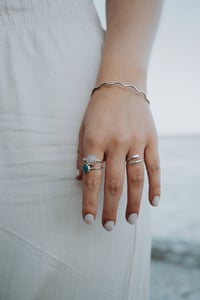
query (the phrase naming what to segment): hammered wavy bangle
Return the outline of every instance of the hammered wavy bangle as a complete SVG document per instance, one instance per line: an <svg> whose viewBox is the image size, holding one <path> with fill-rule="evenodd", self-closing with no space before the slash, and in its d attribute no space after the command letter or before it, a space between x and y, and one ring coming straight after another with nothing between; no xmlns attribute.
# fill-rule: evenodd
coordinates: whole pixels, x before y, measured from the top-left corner
<svg viewBox="0 0 200 300"><path fill-rule="evenodd" d="M119 86L123 88L128 88L135 92L137 94L142 95L147 103L150 104L150 102L147 97L144 91L141 90L136 87L135 85L131 84L127 84L120 82L116 81L114 82L103 82L98 85L95 87L93 89L90 96L92 96L93 95L95 91L99 90L101 87L106 86Z"/></svg>

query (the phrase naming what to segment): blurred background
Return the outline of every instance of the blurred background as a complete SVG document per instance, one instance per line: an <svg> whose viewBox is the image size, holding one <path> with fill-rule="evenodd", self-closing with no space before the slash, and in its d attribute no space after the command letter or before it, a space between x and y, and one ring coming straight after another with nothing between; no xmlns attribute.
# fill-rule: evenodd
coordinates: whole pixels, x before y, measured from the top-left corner
<svg viewBox="0 0 200 300"><path fill-rule="evenodd" d="M152 233L153 237L152 246L151 300L200 300L200 294L200 95L199 91L200 81L200 0L194 0L165 0L159 28L155 40L149 69L148 86L148 96L151 101L151 107L158 130L160 141L160 151L162 171L162 196L160 206L152 211ZM97 9L103 26L105 29L105 0L94 0Z"/></svg>

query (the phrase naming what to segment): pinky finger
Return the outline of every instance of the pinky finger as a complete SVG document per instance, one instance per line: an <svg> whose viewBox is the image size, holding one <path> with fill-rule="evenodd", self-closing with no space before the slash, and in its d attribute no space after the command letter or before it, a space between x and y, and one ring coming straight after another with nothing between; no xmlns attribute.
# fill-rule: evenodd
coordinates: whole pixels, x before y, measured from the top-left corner
<svg viewBox="0 0 200 300"><path fill-rule="evenodd" d="M157 143L155 142L156 143L149 144L146 149L145 152L145 162L148 176L149 186L149 199L150 203L154 206L158 206L160 198L161 189L160 184L160 161L159 156Z"/></svg>

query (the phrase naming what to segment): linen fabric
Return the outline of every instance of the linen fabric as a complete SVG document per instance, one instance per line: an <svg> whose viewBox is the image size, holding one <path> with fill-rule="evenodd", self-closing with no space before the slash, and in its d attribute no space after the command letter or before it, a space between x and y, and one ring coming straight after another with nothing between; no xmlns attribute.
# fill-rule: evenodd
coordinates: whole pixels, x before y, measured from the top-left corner
<svg viewBox="0 0 200 300"><path fill-rule="evenodd" d="M126 180L119 207L117 223L113 232L106 232L101 223L101 217L103 198L103 183L99 199L98 215L94 225L89 226L84 223L81 216L81 182L76 181L76 156L79 127L93 87L95 83L101 56L104 32L101 27L96 10L91 0L0 0L0 300L147 300L149 288L150 236L150 218L146 187L143 196L139 218L137 224L132 226L125 221L126 193Z"/></svg>

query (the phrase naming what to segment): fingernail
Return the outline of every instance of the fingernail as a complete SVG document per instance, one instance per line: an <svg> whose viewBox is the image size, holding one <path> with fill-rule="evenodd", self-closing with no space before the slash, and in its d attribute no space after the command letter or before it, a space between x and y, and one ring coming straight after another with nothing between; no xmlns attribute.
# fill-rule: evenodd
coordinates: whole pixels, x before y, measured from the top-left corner
<svg viewBox="0 0 200 300"><path fill-rule="evenodd" d="M112 231L113 230L115 225L114 222L115 221L107 221L104 225L105 230L110 231Z"/></svg>
<svg viewBox="0 0 200 300"><path fill-rule="evenodd" d="M79 177L80 175L80 170L78 169L76 169L76 176Z"/></svg>
<svg viewBox="0 0 200 300"><path fill-rule="evenodd" d="M81 180L82 179L82 175L79 169L77 169L76 172L76 178L77 180Z"/></svg>
<svg viewBox="0 0 200 300"><path fill-rule="evenodd" d="M159 205L160 197L159 196L155 196L152 201L152 205L154 206L158 206Z"/></svg>
<svg viewBox="0 0 200 300"><path fill-rule="evenodd" d="M136 223L138 215L137 217L137 214L133 213L129 215L128 218L128 222L132 225L134 225Z"/></svg>
<svg viewBox="0 0 200 300"><path fill-rule="evenodd" d="M90 225L94 223L94 216L91 214L87 214L84 216L84 220L86 224Z"/></svg>

